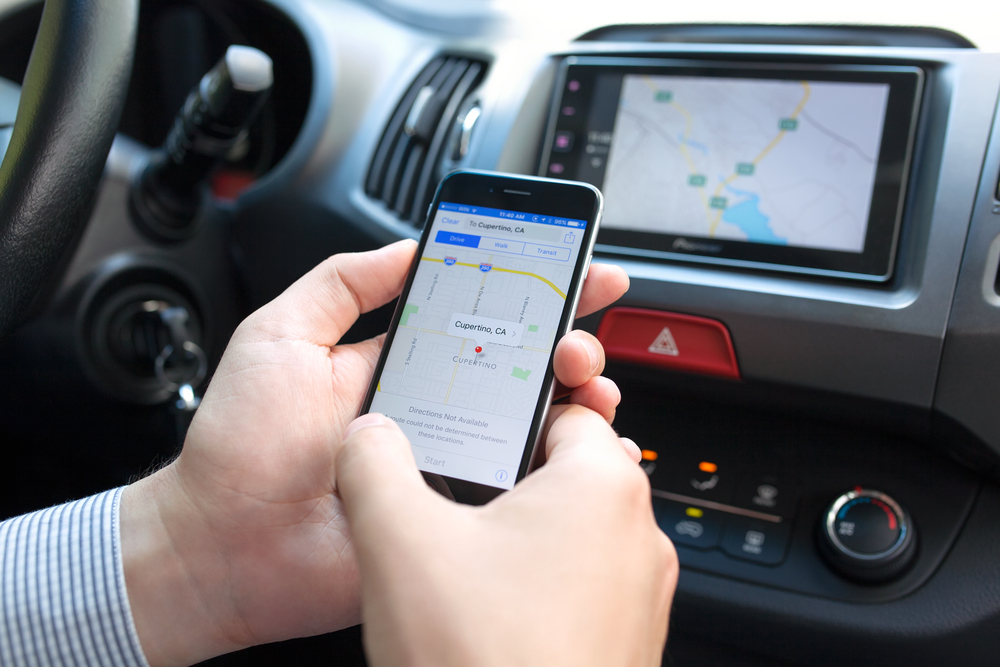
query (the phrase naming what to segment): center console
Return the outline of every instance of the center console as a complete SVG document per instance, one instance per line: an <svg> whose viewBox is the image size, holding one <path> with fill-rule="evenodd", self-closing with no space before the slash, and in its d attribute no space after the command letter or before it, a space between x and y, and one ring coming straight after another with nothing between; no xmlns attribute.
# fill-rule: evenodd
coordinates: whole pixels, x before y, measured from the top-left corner
<svg viewBox="0 0 1000 667"><path fill-rule="evenodd" d="M615 428L638 443L643 453L642 466L649 476L656 520L675 545L683 568L812 596L857 603L889 602L918 589L937 570L964 524L981 486L976 476L943 454L915 448L907 439L735 403L709 402L642 382L634 370L618 364L608 371L624 390Z"/></svg>
<svg viewBox="0 0 1000 667"><path fill-rule="evenodd" d="M958 436L943 442L932 407L942 339L949 315L954 263L959 261L979 172L969 168L958 183L959 154L979 165L984 154L968 154L946 136L956 127L979 132L985 143L995 108L998 79L950 52L810 49L670 45L642 50L579 49L554 61L536 173L588 182L601 188L607 201L595 256L626 268L633 287L615 307L583 322L603 342L624 398L615 426L641 446L657 523L675 544L685 573L680 584L704 599L704 575L817 599L867 605L898 602L922 589L941 567L974 509L981 478L947 455L964 454ZM795 414L794 392L801 392L812 414ZM829 408L848 396L860 413ZM995 454L984 453L978 470L987 471Z"/></svg>

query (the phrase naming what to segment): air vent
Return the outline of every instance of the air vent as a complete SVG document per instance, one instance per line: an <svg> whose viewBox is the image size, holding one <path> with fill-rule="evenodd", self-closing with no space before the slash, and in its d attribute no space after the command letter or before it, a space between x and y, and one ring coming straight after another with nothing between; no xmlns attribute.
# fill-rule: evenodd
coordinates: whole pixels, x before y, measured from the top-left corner
<svg viewBox="0 0 1000 667"><path fill-rule="evenodd" d="M393 114L375 152L365 187L368 196L381 202L400 219L414 225L419 225L441 177L440 169L447 141L463 103L481 80L485 70L485 63L461 57L441 56L432 61L417 77Z"/></svg>

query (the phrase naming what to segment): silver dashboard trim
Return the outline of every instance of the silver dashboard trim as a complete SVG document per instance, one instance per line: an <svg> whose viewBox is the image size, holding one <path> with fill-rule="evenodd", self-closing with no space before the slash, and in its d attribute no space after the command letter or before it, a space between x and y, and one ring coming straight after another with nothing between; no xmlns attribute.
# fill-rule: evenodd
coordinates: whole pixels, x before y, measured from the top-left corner
<svg viewBox="0 0 1000 667"><path fill-rule="evenodd" d="M886 558L898 553L906 547L913 538L909 526L908 517L899 504L891 497L878 491L866 489L862 490L853 490L838 497L826 514L823 521L823 526L827 536L835 548L845 555L861 561L871 562ZM867 554L853 550L844 545L834 528L838 513L843 506L856 498L872 498L883 502L893 510L899 523L900 534L894 543L886 549L880 552Z"/></svg>
<svg viewBox="0 0 1000 667"><path fill-rule="evenodd" d="M664 499L731 514L753 518L773 523L780 523L784 520L780 516L741 508L726 504L712 501L655 489L651 489L651 495Z"/></svg>
<svg viewBox="0 0 1000 667"><path fill-rule="evenodd" d="M1000 267L1000 235L997 235L992 241L987 251L985 269L984 267L982 282L982 292L984 300L989 304L993 306L1000 307L1000 296L997 292L996 284Z"/></svg>

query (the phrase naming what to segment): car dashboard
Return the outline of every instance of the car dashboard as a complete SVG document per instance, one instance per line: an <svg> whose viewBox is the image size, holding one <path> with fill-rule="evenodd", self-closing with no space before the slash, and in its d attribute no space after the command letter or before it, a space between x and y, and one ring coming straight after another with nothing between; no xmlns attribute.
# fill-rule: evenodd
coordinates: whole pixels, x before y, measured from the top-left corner
<svg viewBox="0 0 1000 667"><path fill-rule="evenodd" d="M438 181L452 169L471 168L560 178L572 159L581 178L622 127L600 137L595 108L566 103L576 66L612 66L663 77L682 65L710 78L745 68L768 80L779 70L810 73L902 70L920 73L908 116L886 116L886 126L905 124L905 159L879 166L878 175L899 183L886 225L885 270L860 277L855 270L802 270L805 255L706 258L694 242L663 251L651 237L599 236L594 261L620 265L632 285L620 302L577 323L606 344L609 375L623 391L615 428L641 446L658 523L676 544L682 568L664 664L931 664L960 656L966 664L992 664L1000 647L1000 466L1000 132L996 132L1000 54L981 51L953 32L904 27L645 24L599 27L573 38L526 36L501 20L419 10L404 3L334 0L172 1L144 2L132 87L91 221L48 300L0 349L5 388L0 408L6 515L124 482L174 453L184 429L151 368L151 354L125 326L147 327L127 308L154 300L188 308L212 369L237 323L331 253L368 249L418 235ZM128 203L130 185L162 141L187 92L230 42L257 46L274 59L275 87L268 108L250 131L249 148L214 176L191 237L179 243L152 238L133 223ZM0 19L0 76L19 83L40 9L38 3L8 3ZM365 316L347 336L355 341L385 331L392 305ZM880 546L851 540L866 520L889 532ZM333 639L347 664L361 664L356 634ZM306 642L281 649L307 660L330 649ZM246 665L262 658L253 652L220 660Z"/></svg>

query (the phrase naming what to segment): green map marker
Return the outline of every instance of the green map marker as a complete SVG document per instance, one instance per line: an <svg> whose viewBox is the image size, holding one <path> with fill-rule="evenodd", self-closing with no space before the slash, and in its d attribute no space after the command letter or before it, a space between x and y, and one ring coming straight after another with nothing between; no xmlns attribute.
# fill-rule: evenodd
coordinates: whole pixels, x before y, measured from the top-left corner
<svg viewBox="0 0 1000 667"><path fill-rule="evenodd" d="M671 91L656 91L655 100L662 103L668 103L672 101L673 96Z"/></svg>
<svg viewBox="0 0 1000 667"><path fill-rule="evenodd" d="M779 123L779 129L783 131L793 131L797 129L798 122L797 119L788 118L786 119L781 119Z"/></svg>
<svg viewBox="0 0 1000 667"><path fill-rule="evenodd" d="M755 165L751 163L738 163L736 169L737 173L740 175L744 175L748 176L754 174Z"/></svg>
<svg viewBox="0 0 1000 667"><path fill-rule="evenodd" d="M523 370L514 366L512 369L512 376L517 379L526 381L531 373L531 370Z"/></svg>
<svg viewBox="0 0 1000 667"><path fill-rule="evenodd" d="M700 187L704 186L707 180L706 176L699 174L693 174L688 177L688 185L696 187Z"/></svg>
<svg viewBox="0 0 1000 667"><path fill-rule="evenodd" d="M537 332L539 327L537 326L539 325L529 325L528 327L528 331L531 332Z"/></svg>
<svg viewBox="0 0 1000 667"><path fill-rule="evenodd" d="M400 326L406 326L408 322L409 316L418 312L419 307L415 305L410 304L406 304L404 307L400 322Z"/></svg>
<svg viewBox="0 0 1000 667"><path fill-rule="evenodd" d="M710 201L710 207L716 209L725 209L727 205L727 198L723 197L712 197Z"/></svg>

